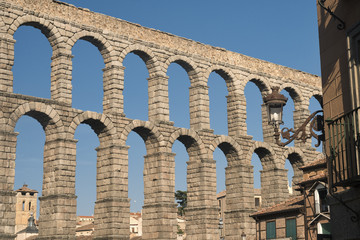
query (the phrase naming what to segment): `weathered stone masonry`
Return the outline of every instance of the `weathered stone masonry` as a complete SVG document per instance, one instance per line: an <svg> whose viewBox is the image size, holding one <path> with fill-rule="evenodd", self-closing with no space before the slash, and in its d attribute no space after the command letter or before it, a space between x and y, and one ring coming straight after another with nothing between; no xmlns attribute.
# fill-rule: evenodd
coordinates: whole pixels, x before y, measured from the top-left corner
<svg viewBox="0 0 360 240"><path fill-rule="evenodd" d="M244 230L248 237L255 236L255 224L249 215L253 210L253 180L251 158L254 152L259 155L263 165L262 178L262 198L265 205L280 201L287 196L287 179L284 164L287 157L294 166L295 177L299 177L297 168L313 158L316 153L309 143L296 143L295 147L281 148L274 144L271 127L263 120L264 142L253 141L251 136L246 135L246 104L243 87L251 80L258 86L263 96L268 95L274 85L290 92L295 104L294 125L298 126L309 113L308 108L309 100L313 95L321 99L320 78L312 75L172 35L52 0L0 0L0 218L0 239L15 239L15 202L14 183L17 133L13 131L17 121L23 115L31 116L40 122L44 129L46 137L44 152L44 174L40 213L39 239L75 239L76 206L75 183L76 149L75 130L81 122L90 125L99 137L100 145L97 150L97 198L95 206L95 239L129 239L128 162L128 147L125 142L129 133L133 130L143 138L147 152L144 169L144 184L143 239L176 239L176 206L174 202L175 181L174 170L174 155L171 151L174 141L179 140L186 146L189 157L187 174L188 194L187 229L188 239L217 239L216 167L212 152L218 147L225 153L228 163L226 170L227 203L226 222L226 239L237 239ZM21 25L29 25L40 29L50 42L53 50L51 69L51 99L45 99L13 93L12 67L14 62L14 33ZM87 40L96 46L102 54L105 65L103 76L103 113L87 112L71 108L72 96L71 74L72 66L72 46L80 39ZM148 82L149 100L148 121L127 119L123 111L124 68L122 62L126 55L132 52L141 57L146 64L149 74ZM167 67L174 62L180 64L187 72L191 81L190 94L190 129L177 128L169 121L168 86ZM229 94L227 98L229 136L214 135L210 127L209 116L208 77L213 70L225 79Z"/></svg>

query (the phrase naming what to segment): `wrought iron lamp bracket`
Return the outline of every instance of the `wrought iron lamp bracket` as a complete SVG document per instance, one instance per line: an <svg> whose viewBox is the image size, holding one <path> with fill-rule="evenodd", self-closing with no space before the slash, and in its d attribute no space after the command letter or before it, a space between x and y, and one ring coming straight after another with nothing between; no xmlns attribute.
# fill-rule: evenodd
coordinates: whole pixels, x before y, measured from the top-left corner
<svg viewBox="0 0 360 240"><path fill-rule="evenodd" d="M322 9L323 8L326 11L334 18L340 22L337 26L337 27L339 30L343 30L345 27L345 22L337 16L334 13L330 8L331 7L325 7L324 4L326 0L318 0L318 3Z"/></svg>
<svg viewBox="0 0 360 240"><path fill-rule="evenodd" d="M320 144L320 142L324 140L323 123L323 116L321 115L316 115L323 112L323 110L318 110L310 115L306 120L296 131L292 128L291 129L287 128L286 127L281 130L281 134L282 138L288 140L285 142L281 142L280 140L280 136L279 129L277 125L275 127L275 132L274 134L276 142L279 146L285 146L292 142L294 140L301 140L305 143L307 139L311 138L312 137L316 138L318 141L316 145L314 146L318 147ZM310 134L306 134L306 127L310 122L309 129ZM319 135L318 135L313 131L320 131L323 132ZM292 135L290 134L293 133Z"/></svg>

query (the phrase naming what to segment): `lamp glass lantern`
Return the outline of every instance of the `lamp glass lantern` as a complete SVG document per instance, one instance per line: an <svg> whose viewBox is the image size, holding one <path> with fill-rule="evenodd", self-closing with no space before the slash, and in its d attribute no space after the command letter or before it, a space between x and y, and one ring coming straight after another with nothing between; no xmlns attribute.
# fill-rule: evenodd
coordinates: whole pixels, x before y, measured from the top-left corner
<svg viewBox="0 0 360 240"><path fill-rule="evenodd" d="M272 88L272 93L264 98L264 102L267 108L268 120L269 124L276 126L283 124L282 118L283 112L283 107L286 105L287 99L285 96L279 93L279 87L276 87Z"/></svg>

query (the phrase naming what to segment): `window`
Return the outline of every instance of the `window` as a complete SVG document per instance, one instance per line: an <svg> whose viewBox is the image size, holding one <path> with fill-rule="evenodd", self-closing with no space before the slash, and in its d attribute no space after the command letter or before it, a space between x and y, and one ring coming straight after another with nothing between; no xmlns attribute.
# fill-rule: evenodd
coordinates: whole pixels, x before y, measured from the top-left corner
<svg viewBox="0 0 360 240"><path fill-rule="evenodd" d="M29 212L31 209L31 202L29 202Z"/></svg>
<svg viewBox="0 0 360 240"><path fill-rule="evenodd" d="M318 235L331 235L331 227L330 223L318 223L317 226Z"/></svg>
<svg viewBox="0 0 360 240"><path fill-rule="evenodd" d="M260 205L260 198L259 197L255 197L255 207L259 207Z"/></svg>
<svg viewBox="0 0 360 240"><path fill-rule="evenodd" d="M296 240L297 238L296 223L296 219L294 218L292 219L286 219L286 237L291 237L292 240Z"/></svg>
<svg viewBox="0 0 360 240"><path fill-rule="evenodd" d="M322 212L329 212L329 207L326 198L327 194L327 190L324 186L320 184L321 185L317 186L314 195L315 193L315 212L318 214Z"/></svg>
<svg viewBox="0 0 360 240"><path fill-rule="evenodd" d="M23 201L22 204L22 211L26 210L25 209L25 201Z"/></svg>
<svg viewBox="0 0 360 240"><path fill-rule="evenodd" d="M266 225L266 239L276 239L276 225L275 221L270 221L272 222L267 222Z"/></svg>

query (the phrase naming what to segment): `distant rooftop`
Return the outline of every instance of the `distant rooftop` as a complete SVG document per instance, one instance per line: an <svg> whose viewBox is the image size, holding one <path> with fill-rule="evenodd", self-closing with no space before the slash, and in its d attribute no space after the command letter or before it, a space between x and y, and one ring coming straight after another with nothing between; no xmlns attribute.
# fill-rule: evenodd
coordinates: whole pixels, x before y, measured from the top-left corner
<svg viewBox="0 0 360 240"><path fill-rule="evenodd" d="M300 209L304 206L303 196L297 196L299 197L292 198L286 201L272 206L267 208L264 208L250 215L251 217L260 216L269 215L281 212L288 212Z"/></svg>
<svg viewBox="0 0 360 240"><path fill-rule="evenodd" d="M28 185L26 184L24 184L23 187L22 187L15 191L18 192L25 192L34 193L38 193L38 191L28 188Z"/></svg>

